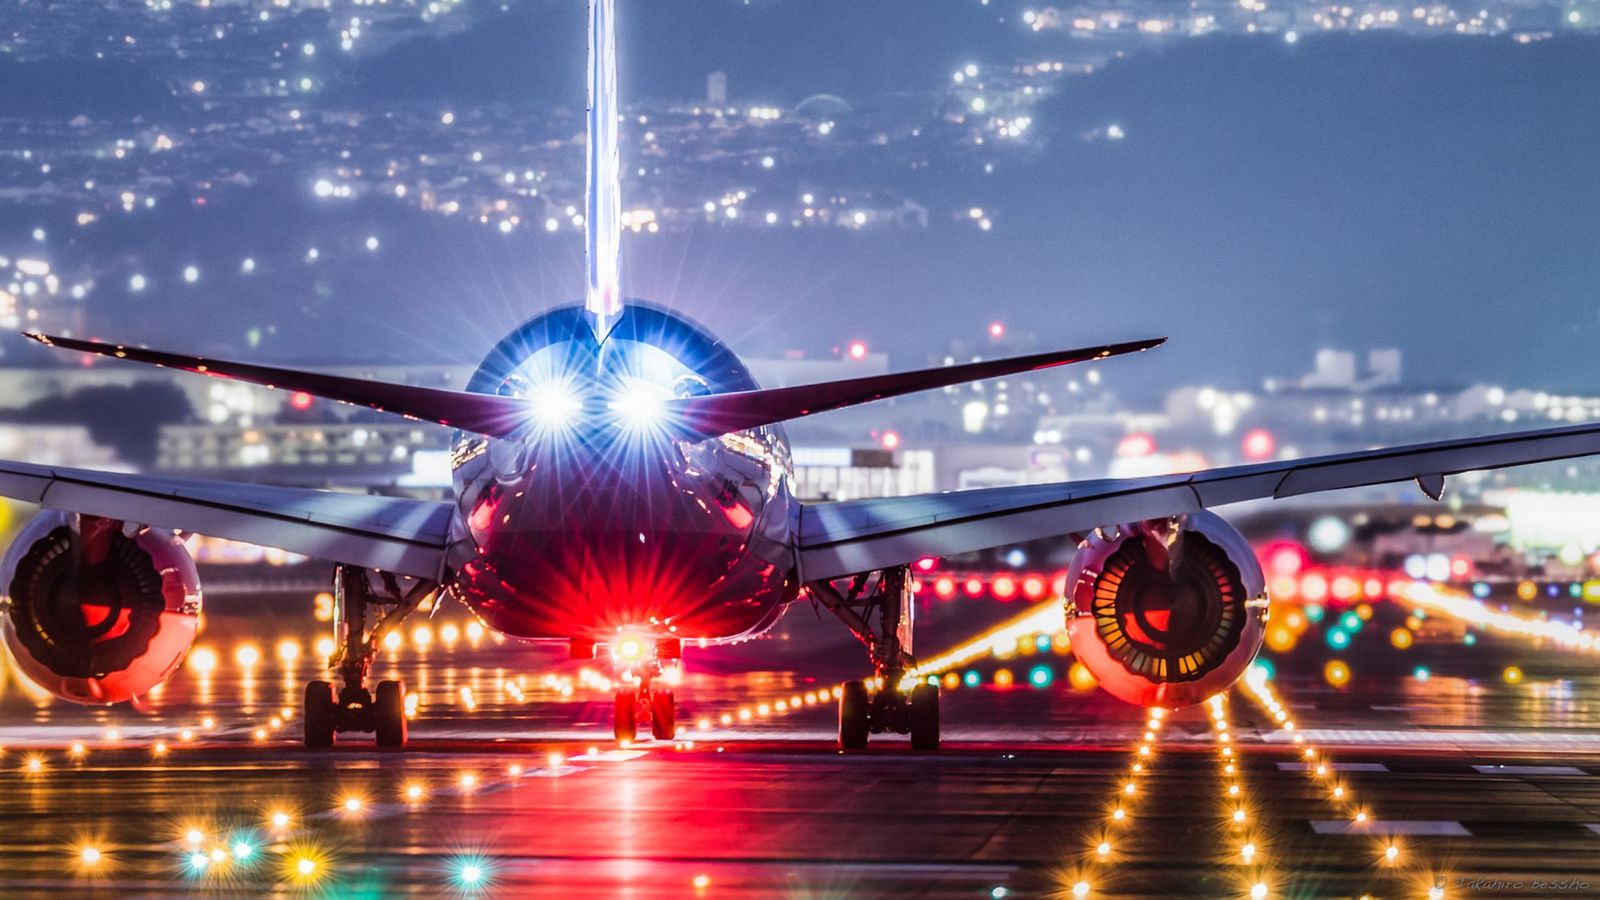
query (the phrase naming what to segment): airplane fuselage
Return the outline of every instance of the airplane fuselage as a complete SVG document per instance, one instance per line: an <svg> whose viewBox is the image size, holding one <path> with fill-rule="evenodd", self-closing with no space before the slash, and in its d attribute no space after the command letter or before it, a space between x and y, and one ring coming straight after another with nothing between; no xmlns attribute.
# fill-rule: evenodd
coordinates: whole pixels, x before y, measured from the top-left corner
<svg viewBox="0 0 1600 900"><path fill-rule="evenodd" d="M608 642L622 635L712 643L742 639L770 627L799 590L795 537L799 506L793 497L789 446L780 428L769 426L698 441L674 439L624 415L628 385L670 392L751 390L757 386L734 354L700 327L669 311L634 303L603 344L596 343L578 307L561 308L531 320L498 344L480 367L468 389L528 396L535 405L552 383L560 386L561 421L531 428L525 437L502 439L461 432L455 441L453 467L456 504L453 531L451 590L491 627L512 637Z"/></svg>

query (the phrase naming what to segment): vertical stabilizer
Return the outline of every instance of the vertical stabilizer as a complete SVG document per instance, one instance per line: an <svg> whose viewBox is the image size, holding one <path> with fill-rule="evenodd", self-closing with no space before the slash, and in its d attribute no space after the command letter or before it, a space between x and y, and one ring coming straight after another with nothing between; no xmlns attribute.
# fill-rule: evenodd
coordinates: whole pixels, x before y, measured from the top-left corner
<svg viewBox="0 0 1600 900"><path fill-rule="evenodd" d="M615 0L589 0L588 108L585 223L587 280L586 307L597 340L603 342L622 314L621 263L620 256L621 216L615 24L614 20Z"/></svg>

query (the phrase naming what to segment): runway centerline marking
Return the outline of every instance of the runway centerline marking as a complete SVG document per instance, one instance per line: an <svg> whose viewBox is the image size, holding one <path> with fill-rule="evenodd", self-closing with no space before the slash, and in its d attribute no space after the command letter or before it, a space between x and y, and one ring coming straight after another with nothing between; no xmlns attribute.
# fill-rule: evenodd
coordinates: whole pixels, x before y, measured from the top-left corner
<svg viewBox="0 0 1600 900"><path fill-rule="evenodd" d="M1369 827L1363 827L1346 820L1310 820L1309 824L1316 833L1324 835L1344 835L1349 834L1366 835L1378 830L1388 834L1415 836L1472 836L1471 832L1458 821L1400 820L1373 820Z"/></svg>
<svg viewBox="0 0 1600 900"><path fill-rule="evenodd" d="M1542 775L1587 776L1587 772L1575 766L1510 765L1475 765L1471 767L1481 774L1492 775L1496 774L1513 775Z"/></svg>
<svg viewBox="0 0 1600 900"><path fill-rule="evenodd" d="M1391 770L1383 763L1337 762L1329 762L1324 764L1329 769L1336 772L1388 772ZM1299 762L1280 762L1276 766L1281 771L1307 772L1314 768L1311 764Z"/></svg>

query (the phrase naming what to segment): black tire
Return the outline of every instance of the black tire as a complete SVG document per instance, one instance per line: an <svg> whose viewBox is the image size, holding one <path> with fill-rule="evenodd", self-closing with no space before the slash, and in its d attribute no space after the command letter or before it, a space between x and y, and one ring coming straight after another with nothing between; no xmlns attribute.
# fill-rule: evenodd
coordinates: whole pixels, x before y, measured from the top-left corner
<svg viewBox="0 0 1600 900"><path fill-rule="evenodd" d="M869 713L870 699L865 684L860 681L849 681L842 684L839 702L839 720L838 745L840 749L853 750L863 749L867 747L869 735Z"/></svg>
<svg viewBox="0 0 1600 900"><path fill-rule="evenodd" d="M338 710L332 685L325 681L311 681L305 686L303 709L304 745L311 749L324 749L333 747L337 725Z"/></svg>
<svg viewBox="0 0 1600 900"><path fill-rule="evenodd" d="M405 689L403 681L383 681L378 684L374 702L373 715L377 746L385 748L403 748L407 741L408 728L405 713Z"/></svg>
<svg viewBox="0 0 1600 900"><path fill-rule="evenodd" d="M938 686L926 683L916 685L912 690L909 699L909 713L911 745L914 750L937 750L940 745L940 716L939 712L940 690Z"/></svg>
<svg viewBox="0 0 1600 900"><path fill-rule="evenodd" d="M633 690L620 690L615 694L614 737L620 742L631 742L637 738L637 708L636 695Z"/></svg>
<svg viewBox="0 0 1600 900"><path fill-rule="evenodd" d="M676 733L676 720L675 697L670 688L651 691L651 729L653 737L658 740L674 740Z"/></svg>

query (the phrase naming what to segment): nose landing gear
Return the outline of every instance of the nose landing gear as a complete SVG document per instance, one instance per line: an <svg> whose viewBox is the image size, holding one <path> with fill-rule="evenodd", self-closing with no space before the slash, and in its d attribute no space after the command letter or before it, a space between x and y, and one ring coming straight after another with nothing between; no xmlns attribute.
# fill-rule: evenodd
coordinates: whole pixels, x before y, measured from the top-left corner
<svg viewBox="0 0 1600 900"><path fill-rule="evenodd" d="M911 652L914 610L909 567L900 567L855 577L847 592L841 592L830 582L813 582L809 586L812 595L838 617L866 647L876 676L871 681L877 692L870 691L867 682L849 680L840 687L838 746L842 749L865 749L871 733L909 734L913 750L936 750L940 744L939 687L927 683L915 684L908 693L901 686L916 664Z"/></svg>
<svg viewBox="0 0 1600 900"><path fill-rule="evenodd" d="M653 686L653 682L662 676L665 668L664 661L677 660L681 655L681 645L676 641L662 641L652 644L636 638L621 638L610 647L617 678L621 683L614 696L614 736L620 743L637 740L641 716L648 716L651 734L656 740L672 740L676 735L676 713L675 696L670 688Z"/></svg>
<svg viewBox="0 0 1600 900"><path fill-rule="evenodd" d="M331 661L342 684L336 693L330 681L314 681L307 683L304 696L304 746L315 749L332 747L339 731L374 732L378 747L402 748L408 739L403 681L380 681L374 696L364 685L382 638L438 588L436 583L420 580L404 591L394 576L382 575L386 595L380 597L372 588L366 570L342 565L335 570L335 600L339 645ZM366 608L374 603L393 606L366 632Z"/></svg>

